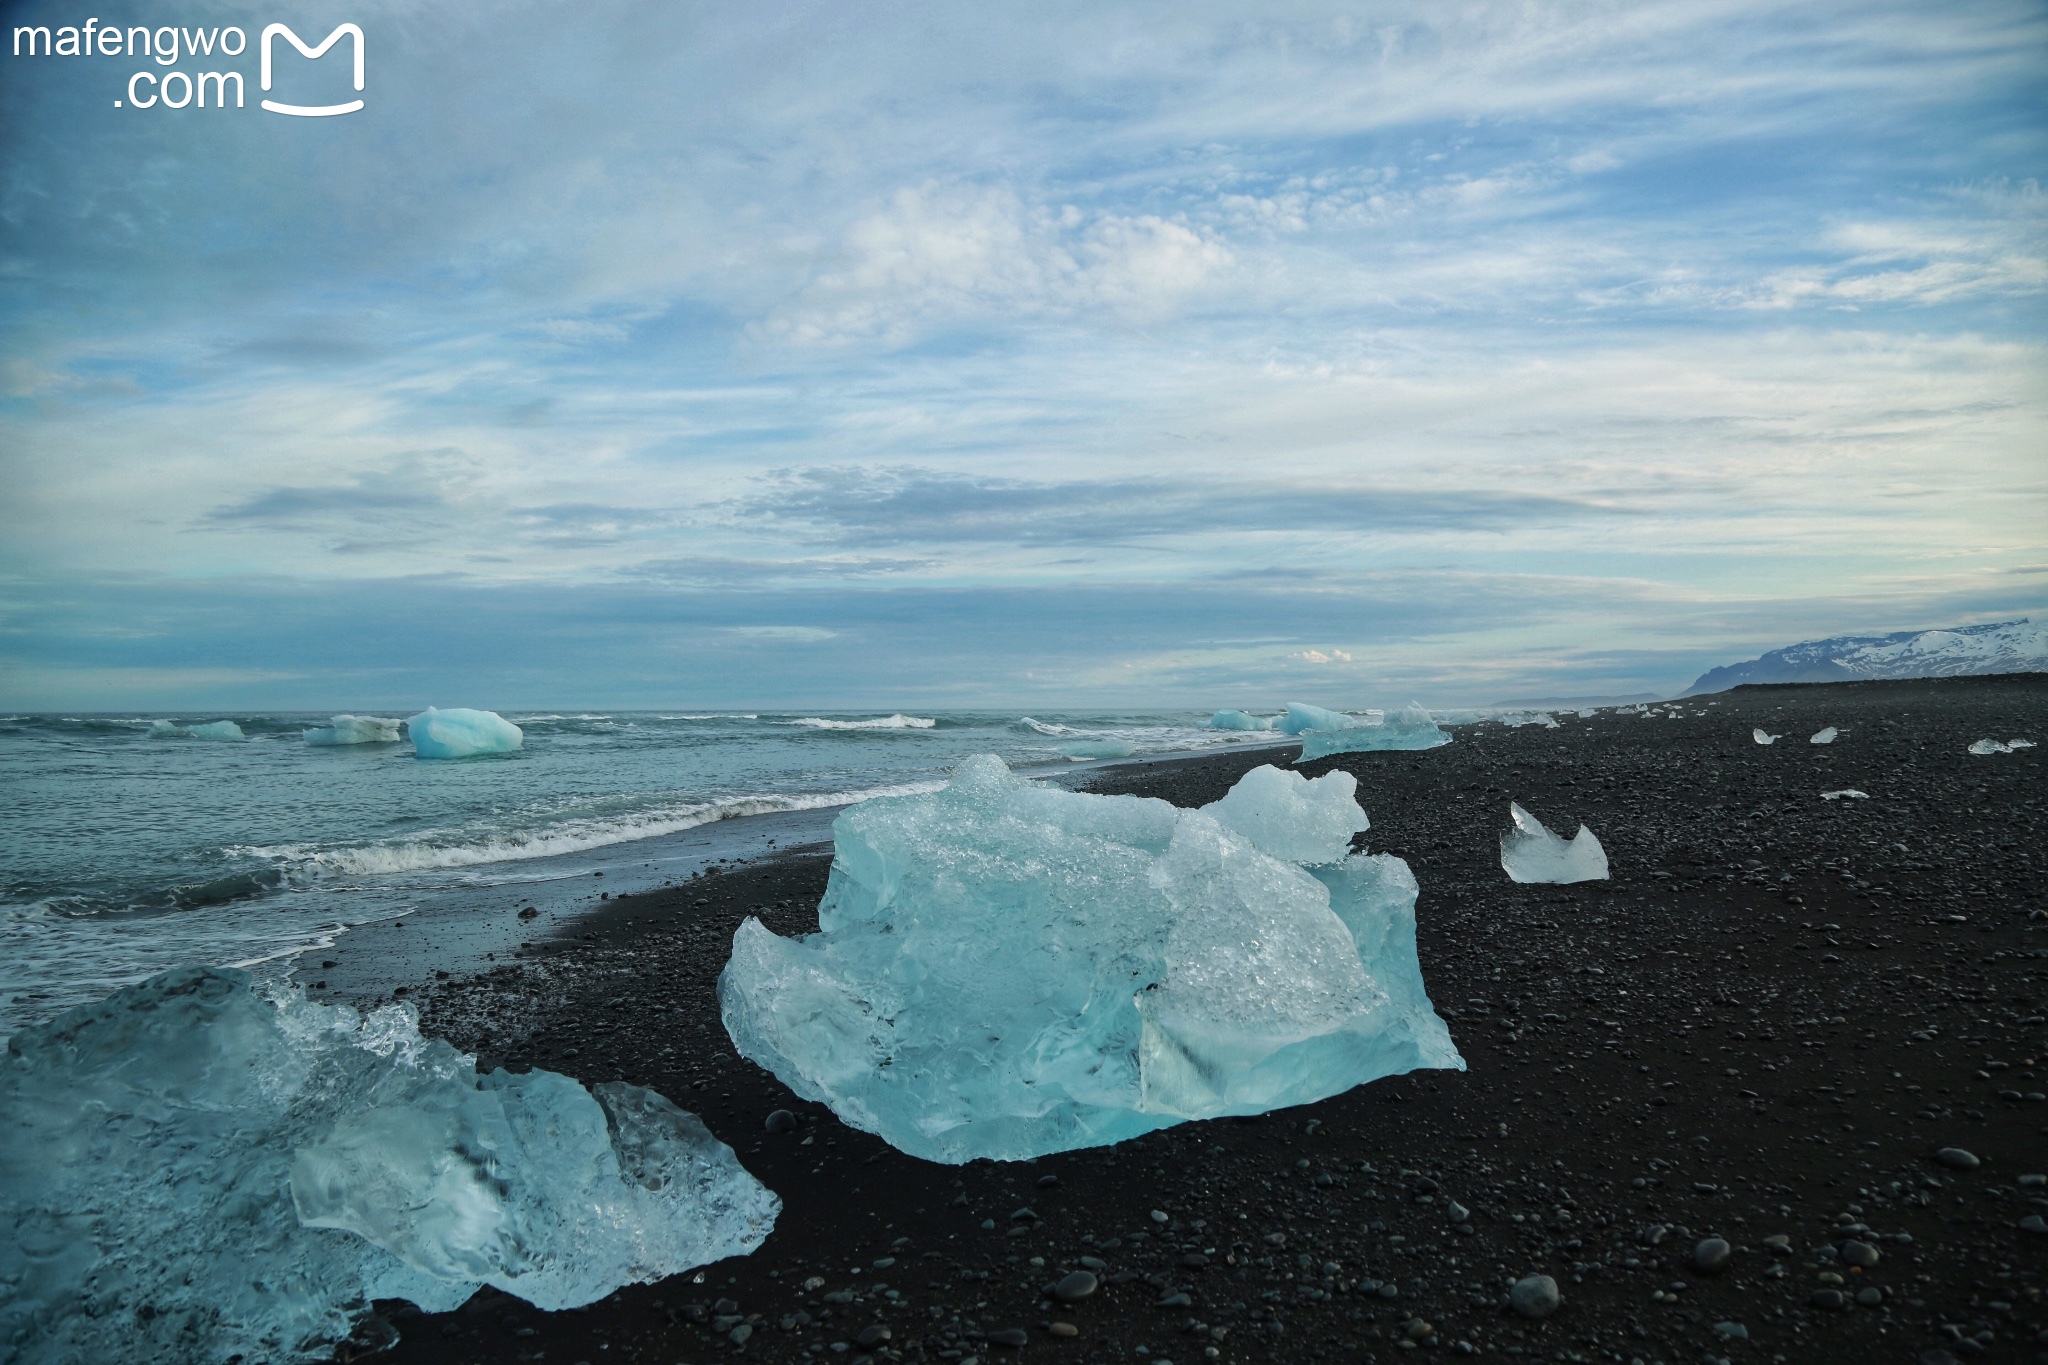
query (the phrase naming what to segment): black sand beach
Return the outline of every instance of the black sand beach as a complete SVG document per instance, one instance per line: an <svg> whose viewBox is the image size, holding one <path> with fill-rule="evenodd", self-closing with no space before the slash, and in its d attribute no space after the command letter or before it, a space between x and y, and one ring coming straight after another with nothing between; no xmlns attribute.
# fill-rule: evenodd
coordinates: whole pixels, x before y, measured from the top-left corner
<svg viewBox="0 0 2048 1365"><path fill-rule="evenodd" d="M524 958L474 978L418 981L422 1025L495 1064L648 1084L698 1113L786 1203L778 1230L755 1256L546 1315L490 1289L446 1316L383 1305L402 1340L378 1360L431 1362L984 1361L1392 1361L1416 1350L1575 1362L2047 1360L2048 984L2043 749L1980 757L1964 751L1977 738L2048 740L2048 675L1745 689L1685 703L1685 718L1604 715L1551 728L1464 727L1439 751L1341 756L1303 769L1355 772L1374 850L1404 855L1418 874L1421 966L1470 1070L1411 1074L1261 1119L1189 1124L1143 1140L1026 1163L938 1167L899 1155L732 1056L712 991L735 928L750 913L785 935L813 930L830 851L818 846L609 903ZM1565 835L1585 820L1608 848L1614 880L1571 887L1515 886L1500 871L1496 842L1513 798ZM1270 752L1105 769L1092 787L1201 805ZM1540 1321L1507 1307L1509 1284L1537 1272L1556 1279L1563 1305ZM1084 1267L1101 1286L1076 1302L1055 1302L1047 1287ZM1720 1238L1726 1263L1703 1269L1695 1248ZM797 1131L769 1135L763 1119L786 1107ZM1828 724L1843 734L1824 748L1806 738ZM1752 725L1785 737L1757 746Z"/></svg>

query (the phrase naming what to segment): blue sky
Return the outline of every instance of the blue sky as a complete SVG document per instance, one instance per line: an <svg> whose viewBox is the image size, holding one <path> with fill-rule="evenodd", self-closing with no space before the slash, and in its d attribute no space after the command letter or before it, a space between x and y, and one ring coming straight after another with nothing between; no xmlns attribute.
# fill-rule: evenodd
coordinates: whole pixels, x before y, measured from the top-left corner
<svg viewBox="0 0 2048 1365"><path fill-rule="evenodd" d="M144 56L0 58L0 706L87 709L452 705L1349 705L1678 689L1704 668L1814 635L1957 624L2048 609L2048 312L2048 10L2038 3L1434 3L1429 4L589 5L13 5L7 24L291 25L311 42L345 19L367 35L362 112L300 120L258 110L256 49L178 64L245 73L245 109L114 108ZM280 98L344 99L346 56L278 58Z"/></svg>

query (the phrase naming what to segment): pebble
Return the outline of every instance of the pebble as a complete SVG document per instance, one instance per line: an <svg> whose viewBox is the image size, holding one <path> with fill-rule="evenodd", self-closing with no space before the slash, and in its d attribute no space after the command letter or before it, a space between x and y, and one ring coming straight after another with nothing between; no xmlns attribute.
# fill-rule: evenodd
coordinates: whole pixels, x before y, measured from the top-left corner
<svg viewBox="0 0 2048 1365"><path fill-rule="evenodd" d="M871 1324L860 1331L853 1340L855 1344L864 1348L891 1341L893 1334L888 1326L881 1324Z"/></svg>
<svg viewBox="0 0 2048 1365"><path fill-rule="evenodd" d="M1446 1207L1446 1215L1449 1221L1454 1224L1462 1224L1470 1221L1471 1211L1457 1201L1453 1200Z"/></svg>
<svg viewBox="0 0 2048 1365"><path fill-rule="evenodd" d="M1028 1343L1028 1334L1021 1328L1003 1329L989 1333L987 1340L992 1345L1006 1347L1022 1347Z"/></svg>
<svg viewBox="0 0 2048 1365"><path fill-rule="evenodd" d="M1978 1157L1964 1149L1953 1147L1945 1147L1935 1152L1935 1158L1941 1165L1958 1170L1974 1170L1979 1168L1981 1163Z"/></svg>
<svg viewBox="0 0 2048 1365"><path fill-rule="evenodd" d="M1851 1240L1843 1243L1839 1251L1840 1258L1845 1264L1865 1268L1875 1267L1882 1257L1875 1247L1860 1241Z"/></svg>
<svg viewBox="0 0 2048 1365"><path fill-rule="evenodd" d="M1714 1324L1714 1331L1724 1337L1732 1339L1745 1340L1749 1339L1749 1333L1743 1324L1731 1321L1722 1321Z"/></svg>
<svg viewBox="0 0 2048 1365"><path fill-rule="evenodd" d="M2048 1219L2044 1219L2042 1215L2035 1214L2026 1216L2019 1221L2018 1227L2023 1231L2038 1235L2048 1235Z"/></svg>
<svg viewBox="0 0 2048 1365"><path fill-rule="evenodd" d="M1875 1286L1869 1286L1858 1291L1855 1296L1855 1300L1858 1304L1868 1307L1878 1306L1885 1300L1883 1290Z"/></svg>
<svg viewBox="0 0 2048 1365"><path fill-rule="evenodd" d="M1098 1277L1089 1270L1078 1270L1064 1277L1053 1286L1053 1296L1064 1302L1074 1302L1094 1294L1099 1286Z"/></svg>
<svg viewBox="0 0 2048 1365"><path fill-rule="evenodd" d="M1693 1256L1694 1267L1701 1273L1715 1274L1726 1266L1732 1253L1731 1245L1722 1238L1707 1238L1698 1243Z"/></svg>
<svg viewBox="0 0 2048 1365"><path fill-rule="evenodd" d="M1841 1291L1833 1288L1824 1288L1814 1292L1810 1300L1811 1306L1829 1310L1839 1310L1846 1306L1847 1300Z"/></svg>
<svg viewBox="0 0 2048 1365"><path fill-rule="evenodd" d="M1079 1336L1079 1329L1073 1324L1062 1321L1054 1321L1049 1323L1047 1329L1053 1336L1065 1338L1073 1338Z"/></svg>
<svg viewBox="0 0 2048 1365"><path fill-rule="evenodd" d="M1510 1301L1514 1310L1523 1317L1534 1319L1546 1318L1556 1311L1563 1300L1556 1281L1550 1276L1537 1274L1524 1277L1515 1283L1510 1292Z"/></svg>
<svg viewBox="0 0 2048 1365"><path fill-rule="evenodd" d="M1169 1215L1163 1211L1155 1209L1150 1212L1150 1218L1155 1224L1164 1225L1170 1221Z"/></svg>
<svg viewBox="0 0 2048 1365"><path fill-rule="evenodd" d="M788 1109L777 1109L768 1114L764 1121L764 1130L771 1134L782 1134L796 1131L799 1126L798 1118Z"/></svg>

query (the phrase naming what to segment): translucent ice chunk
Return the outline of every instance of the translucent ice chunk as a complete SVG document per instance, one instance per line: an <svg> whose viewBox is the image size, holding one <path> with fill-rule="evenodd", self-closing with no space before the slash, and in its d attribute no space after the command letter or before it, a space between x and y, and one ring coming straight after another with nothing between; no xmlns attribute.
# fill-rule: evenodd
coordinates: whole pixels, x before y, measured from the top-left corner
<svg viewBox="0 0 2048 1365"><path fill-rule="evenodd" d="M1359 718L1304 703L1289 703L1284 718L1279 719L1277 728L1292 736L1308 730L1336 730L1370 723Z"/></svg>
<svg viewBox="0 0 2048 1365"><path fill-rule="evenodd" d="M2016 751L2036 747L2035 742L2022 738L2016 738L2008 742L2008 751Z"/></svg>
<svg viewBox="0 0 2048 1365"><path fill-rule="evenodd" d="M1254 716L1239 710L1218 710L1208 723L1211 728L1247 731L1258 731L1275 729L1281 718Z"/></svg>
<svg viewBox="0 0 2048 1365"><path fill-rule="evenodd" d="M342 714L333 716L329 725L305 730L302 735L308 744L319 746L340 746L360 744L395 742L399 740L400 720Z"/></svg>
<svg viewBox="0 0 2048 1365"><path fill-rule="evenodd" d="M183 726L167 720L160 719L153 722L148 733L152 737L169 737L223 740L242 740L247 737L238 724L230 719L189 726Z"/></svg>
<svg viewBox="0 0 2048 1365"><path fill-rule="evenodd" d="M1869 794L1858 789L1842 789L1821 793L1822 799L1832 801L1845 798L1858 800L1869 799Z"/></svg>
<svg viewBox="0 0 2048 1365"><path fill-rule="evenodd" d="M406 726L419 758L448 759L515 751L523 746L523 731L494 712L463 708L429 709L408 719Z"/></svg>
<svg viewBox="0 0 2048 1365"><path fill-rule="evenodd" d="M1981 756L2012 752L2011 745L1992 739L1986 738L1974 742L1968 746L1968 753Z"/></svg>
<svg viewBox="0 0 2048 1365"><path fill-rule="evenodd" d="M476 1075L470 1058L418 1035L412 1006L388 1006L370 1015L309 1003L293 991L266 1000L240 971L181 967L15 1035L0 1062L0 1227L0 1360L40 1364L326 1359L374 1298L405 1298L433 1312L457 1307L486 1281L547 1308L589 1302L626 1283L651 1280L759 1246L779 1205L696 1120L653 1093L620 1083L585 1089L553 1073Z"/></svg>
<svg viewBox="0 0 2048 1365"><path fill-rule="evenodd" d="M1412 701L1409 706L1387 716L1379 724L1358 724L1335 730L1310 730L1301 733L1302 751L1296 762L1304 762L1342 752L1409 751L1429 749L1450 743L1451 737L1437 726L1429 712Z"/></svg>
<svg viewBox="0 0 2048 1365"><path fill-rule="evenodd" d="M1770 745L1783 736L1768 733L1760 728L1753 728L1753 738L1755 743L1759 745Z"/></svg>
<svg viewBox="0 0 2048 1365"><path fill-rule="evenodd" d="M739 1051L848 1122L928 1160L1017 1159L1122 1140L1191 1118L1254 1113L1325 1097L1386 1074L1463 1064L1422 989L1414 942L1415 881L1400 860L1342 853L1364 821L1345 774L1317 780L1262 768L1207 811L1181 810L1159 800L1074 793L1024 782L992 755L964 761L944 791L862 802L834 822L835 858L815 935L784 940L749 918L718 985L725 1024Z"/></svg>
<svg viewBox="0 0 2048 1365"><path fill-rule="evenodd" d="M1500 836L1501 865L1513 881L1520 883L1571 883L1609 878L1609 866L1604 850L1596 836L1582 823L1573 839L1564 841L1516 803L1511 803L1510 811L1513 828Z"/></svg>
<svg viewBox="0 0 2048 1365"><path fill-rule="evenodd" d="M1839 732L1836 727L1829 726L1811 735L1809 743L1817 745L1824 745L1833 743L1838 736Z"/></svg>

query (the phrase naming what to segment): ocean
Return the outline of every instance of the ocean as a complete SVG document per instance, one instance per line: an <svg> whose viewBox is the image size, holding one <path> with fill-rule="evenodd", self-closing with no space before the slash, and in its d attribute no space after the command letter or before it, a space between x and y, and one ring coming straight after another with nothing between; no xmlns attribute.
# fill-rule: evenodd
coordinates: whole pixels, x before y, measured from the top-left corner
<svg viewBox="0 0 2048 1365"><path fill-rule="evenodd" d="M352 929L431 909L444 922L587 896L595 872L615 894L675 880L713 861L825 835L832 809L871 796L935 788L961 757L993 751L1021 770L1050 775L1105 761L1275 743L1276 734L1208 729L1206 712L1007 714L973 713L505 713L526 735L518 753L449 761L418 760L409 742L314 747L302 733L329 720L326 714L16 715L0 718L0 1036L180 963L224 964L289 975L305 952L333 945Z"/></svg>

